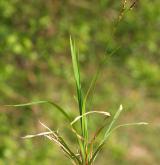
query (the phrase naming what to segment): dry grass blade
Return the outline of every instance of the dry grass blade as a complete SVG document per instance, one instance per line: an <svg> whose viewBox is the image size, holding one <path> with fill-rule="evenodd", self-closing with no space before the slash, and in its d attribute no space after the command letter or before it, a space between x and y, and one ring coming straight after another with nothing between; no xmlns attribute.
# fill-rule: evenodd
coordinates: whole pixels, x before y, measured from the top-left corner
<svg viewBox="0 0 160 165"><path fill-rule="evenodd" d="M27 135L21 138L24 138L22 139L32 138L40 136L50 135L54 133L51 132L44 132L40 133L32 135Z"/></svg>
<svg viewBox="0 0 160 165"><path fill-rule="evenodd" d="M50 140L55 142L62 150L70 159L72 159L72 155L70 153L64 146L65 145L63 145L56 139L51 136L47 135L43 135L46 137ZM74 161L74 160L73 159L73 161Z"/></svg>
<svg viewBox="0 0 160 165"><path fill-rule="evenodd" d="M76 117L70 124L73 125L74 124L80 119L84 116L85 116L92 114L96 114L94 113L99 114L101 114L108 117L110 116L110 113L109 112L101 111L89 111L91 112L87 112L82 115Z"/></svg>
<svg viewBox="0 0 160 165"><path fill-rule="evenodd" d="M48 127L43 123L39 121L41 125L47 129L48 130L52 132L53 137L48 135L44 135L51 140L52 140L63 149L64 152L68 154L68 157L69 155L71 159L75 161L76 160L80 165L80 161L76 155L71 151L70 146L69 148L65 141L62 137L58 135L58 132L55 132L54 130L54 132Z"/></svg>
<svg viewBox="0 0 160 165"><path fill-rule="evenodd" d="M57 132L53 131L43 123L39 121L42 126L48 130L50 131L48 132L44 132L33 135L27 135L21 138L32 138L40 136L44 136L48 138L49 140L53 141L66 153L69 157L71 159L74 161L77 160L75 161L79 163L77 164L80 164L80 160L78 158L70 149L66 143L63 139L63 138L59 136Z"/></svg>
<svg viewBox="0 0 160 165"><path fill-rule="evenodd" d="M45 128L51 132L53 132L51 129L40 121L38 122Z"/></svg>
<svg viewBox="0 0 160 165"><path fill-rule="evenodd" d="M75 135L78 139L79 140L83 141L82 140L84 141L85 140L84 137L79 134L76 130L77 129L75 129L72 127L71 126L71 130Z"/></svg>

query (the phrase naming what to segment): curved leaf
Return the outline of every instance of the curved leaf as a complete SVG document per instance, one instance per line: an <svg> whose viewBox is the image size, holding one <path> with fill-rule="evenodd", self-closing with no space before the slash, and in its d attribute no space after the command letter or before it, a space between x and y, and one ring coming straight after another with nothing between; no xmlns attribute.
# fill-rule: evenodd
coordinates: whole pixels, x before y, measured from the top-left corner
<svg viewBox="0 0 160 165"><path fill-rule="evenodd" d="M71 118L69 114L62 108L57 104L51 101L44 100L42 101L37 101L31 102L20 104L6 105L4 106L18 107L31 106L32 105L43 104L47 103L51 105L61 112L66 118L67 120L71 122Z"/></svg>

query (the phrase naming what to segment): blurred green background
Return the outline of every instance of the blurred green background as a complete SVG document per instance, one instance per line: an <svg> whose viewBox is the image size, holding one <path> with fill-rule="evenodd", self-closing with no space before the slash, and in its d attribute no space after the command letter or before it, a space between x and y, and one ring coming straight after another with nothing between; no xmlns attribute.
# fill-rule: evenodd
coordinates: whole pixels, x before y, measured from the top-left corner
<svg viewBox="0 0 160 165"><path fill-rule="evenodd" d="M56 145L44 138L37 138L24 140L19 137L29 134L37 133L43 131L38 121L40 120L47 124L50 128L59 129L68 139L73 146L74 142L64 127L65 123L63 116L50 106L44 105L21 108L11 108L2 106L8 104L24 103L32 101L49 99L53 100L64 107L68 111L77 114L76 104L74 98L75 92L69 44L69 35L71 34L76 40L80 53L80 60L84 90L86 90L92 77L96 71L98 65L105 54L119 48L114 55L109 60L103 68L100 76L98 80L92 105L93 109L109 111L113 114L122 102L125 110L118 123L145 121L151 123L146 127L134 127L121 129L113 134L107 142L96 163L98 165L160 165L160 159L160 66L160 55L159 51L160 41L160 0L147 0L139 1L134 9L128 13L120 23L114 36L110 35L113 28L113 22L118 15L122 7L121 0L114 1L110 0L43 0L0 0L0 106L0 165L37 165L35 164L48 165L52 164L61 165L69 165L70 163L61 152ZM98 125L101 117L97 117L90 121L92 129Z"/></svg>

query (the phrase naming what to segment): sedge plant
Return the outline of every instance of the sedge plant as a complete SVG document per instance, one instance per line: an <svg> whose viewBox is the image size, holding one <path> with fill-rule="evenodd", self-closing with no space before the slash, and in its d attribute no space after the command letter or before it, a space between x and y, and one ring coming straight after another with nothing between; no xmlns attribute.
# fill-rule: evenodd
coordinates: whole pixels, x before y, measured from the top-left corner
<svg viewBox="0 0 160 165"><path fill-rule="evenodd" d="M89 88L84 96L83 95L81 81L80 70L78 56L78 52L74 42L70 37L70 44L72 60L74 74L76 89L78 105L79 116L73 118L70 114L69 114L60 106L56 103L51 101L39 101L22 104L12 105L8 105L11 106L18 107L29 106L37 104L42 104L46 103L51 105L64 115L69 126L73 133L76 137L78 150L77 151L73 151L71 146L69 146L64 138L56 131L52 130L43 123L41 121L40 124L47 130L46 132L42 132L34 135L28 135L22 138L31 138L39 136L44 136L58 145L68 158L71 160L72 164L77 165L93 165L97 156L102 149L105 143L111 134L112 132L121 127L127 126L138 125L144 125L148 124L145 122L131 123L123 124L115 126L115 124L119 116L123 110L123 108L121 104L119 108L113 117L112 122L108 125L106 125L106 122L107 118L111 116L109 112L103 111L88 111L86 107L88 97L91 92L94 88L97 78L99 74L99 69L93 78L89 87ZM102 115L105 119L103 125L98 128L99 129L95 131L93 138L89 136L88 122L88 115L98 114ZM95 143L97 138L100 133L102 133L102 130L106 130L102 138L98 143L98 147ZM79 124L80 126L80 130L79 132L76 125L75 127L75 123ZM102 64L104 63L105 59L104 60Z"/></svg>
<svg viewBox="0 0 160 165"><path fill-rule="evenodd" d="M123 110L123 106L121 104L117 111L114 115L109 125L106 123L107 119L111 116L109 112L103 111L89 111L87 108L87 104L89 95L93 94L93 91L95 87L101 68L106 62L107 56L105 56L95 74L92 80L86 93L84 95L83 93L81 80L80 67L79 59L78 50L76 46L75 41L74 42L70 36L70 45L74 76L76 89L76 99L78 103L77 107L79 115L74 117L71 115L64 109L55 102L46 100L42 101L37 101L23 104L11 105L7 105L10 106L16 107L31 106L37 104L49 104L51 105L64 115L69 127L76 138L77 142L77 150L73 152L73 147L69 146L67 141L60 135L58 131L53 131L47 126L41 122L40 123L46 130L45 132L41 132L37 134L33 135L28 135L22 138L31 138L41 136L45 137L57 144L71 162L74 165L93 165L98 155L111 134L116 130L121 127L131 126L135 125L146 125L146 122L126 123L127 124L116 125L117 120ZM92 137L89 132L88 120L88 116L93 115L102 115L104 121L101 126L97 129ZM126 8L126 0L125 0L123 5L123 9L118 18L117 22L121 20L124 13ZM97 143L97 138L100 133L102 137ZM132 9L136 1L128 8ZM114 54L116 50L110 54L110 55Z"/></svg>

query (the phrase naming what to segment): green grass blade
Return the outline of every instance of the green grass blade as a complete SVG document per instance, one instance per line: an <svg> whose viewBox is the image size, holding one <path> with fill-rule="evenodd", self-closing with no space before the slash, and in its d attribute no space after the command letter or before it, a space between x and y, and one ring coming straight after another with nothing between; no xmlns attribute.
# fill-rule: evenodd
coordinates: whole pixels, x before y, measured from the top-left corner
<svg viewBox="0 0 160 165"><path fill-rule="evenodd" d="M93 77L87 92L86 94L88 98L88 96L91 92L92 91L90 102L90 104L92 104L94 92L95 92L96 83L102 71L102 69L107 62L108 59L108 62L110 58L118 51L120 47L118 47L110 53L107 53L103 58L103 59L98 66L96 70L96 72L94 76Z"/></svg>
<svg viewBox="0 0 160 165"><path fill-rule="evenodd" d="M83 114L82 110L83 104L83 98L81 86L81 81L80 72L78 58L78 54L75 44L75 42L73 42L71 36L70 38L70 45L72 60L73 69L74 75L76 86L77 93L77 97L79 109L79 114L81 115ZM83 144L79 139L79 146L81 151L82 157L82 161L86 160L85 159L85 143L83 140ZM85 118L84 116L81 120L81 124L82 136L85 137L86 137L86 128L85 130L86 126Z"/></svg>
<svg viewBox="0 0 160 165"><path fill-rule="evenodd" d="M106 117L110 117L110 113L109 113L105 111L91 111L87 112L80 116L78 116L69 124L73 125L74 124L84 116L87 116L93 114L100 114Z"/></svg>
<svg viewBox="0 0 160 165"><path fill-rule="evenodd" d="M94 89L94 87L96 83L96 81L98 77L99 71L97 71L94 77L93 77L88 89L84 98L82 108L82 112L83 116L87 111L86 108L87 104L87 100L90 93L91 93L92 89ZM83 119L85 123L85 129L84 127L85 131L85 135L87 136L85 138L87 141L88 137L88 129L87 124L88 126L87 121L87 119L84 115Z"/></svg>
<svg viewBox="0 0 160 165"><path fill-rule="evenodd" d="M75 80L76 84L77 96L78 96L79 112L81 116L82 114L82 109L83 99L81 85L81 81L80 72L78 58L78 54L75 44L76 43L72 41L71 36L70 39L70 44L71 52L72 60L74 75Z"/></svg>
<svg viewBox="0 0 160 165"><path fill-rule="evenodd" d="M135 122L137 123L132 123L122 124L117 126L111 130L108 136L114 132L116 130L122 127L134 126L147 125L149 124L145 122Z"/></svg>
<svg viewBox="0 0 160 165"><path fill-rule="evenodd" d="M40 104L45 104L46 103L51 105L61 112L70 123L72 121L70 115L62 108L57 104L51 101L47 101L45 100L43 101L37 101L21 104L7 105L4 106L16 107L20 107L29 106Z"/></svg>
<svg viewBox="0 0 160 165"><path fill-rule="evenodd" d="M117 120L123 109L123 108L121 104L113 119L111 123L105 133L103 140L101 142L93 155L93 156L90 161L91 164L95 159L97 155L102 148L104 144L107 139L111 134L112 133L116 130L121 127L132 126L146 125L149 123L144 122L130 123L119 125L113 128L113 126Z"/></svg>
<svg viewBox="0 0 160 165"><path fill-rule="evenodd" d="M68 146L62 137L58 136L60 137L58 137L60 142L61 142L61 145L62 143L64 147L68 150L72 157L72 158L77 160L80 165L81 163L78 157L71 151L70 147L68 147Z"/></svg>
<svg viewBox="0 0 160 165"><path fill-rule="evenodd" d="M19 107L28 106L33 105L46 103L48 101L33 101L35 102L24 103L20 104L6 105L5 106Z"/></svg>
<svg viewBox="0 0 160 165"><path fill-rule="evenodd" d="M105 143L104 142L108 136L108 135L111 130L113 126L117 120L123 109L123 107L121 104L113 119L111 123L106 131L103 139L101 143Z"/></svg>
<svg viewBox="0 0 160 165"><path fill-rule="evenodd" d="M119 116L123 109L122 105L121 104L118 110L114 116L114 117L108 128L105 133L104 137L100 143L98 147L94 153L90 161L90 164L94 161L97 155L102 148L105 142L105 141L107 138L113 126L117 120Z"/></svg>

